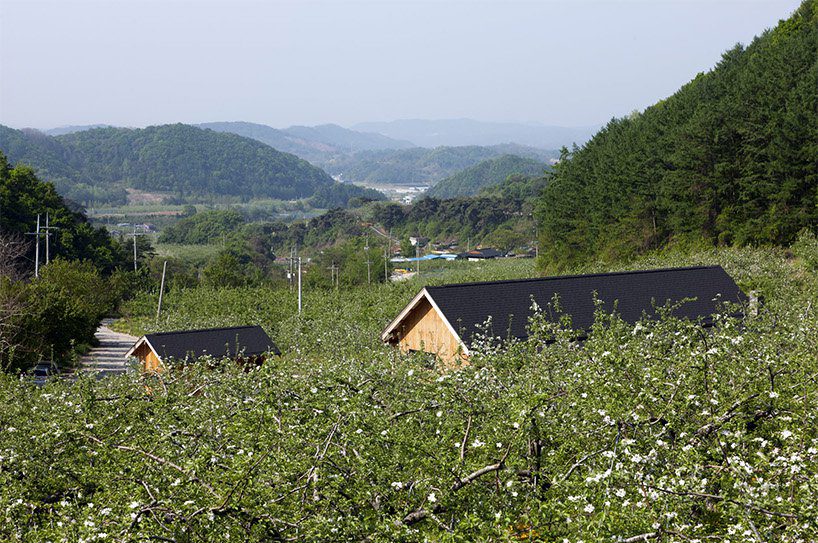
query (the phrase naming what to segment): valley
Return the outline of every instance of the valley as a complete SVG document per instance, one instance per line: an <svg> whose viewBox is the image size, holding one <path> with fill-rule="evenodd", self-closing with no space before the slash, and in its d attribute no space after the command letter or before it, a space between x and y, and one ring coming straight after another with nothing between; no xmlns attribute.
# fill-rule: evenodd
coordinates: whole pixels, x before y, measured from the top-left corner
<svg viewBox="0 0 818 543"><path fill-rule="evenodd" d="M206 2L69 2L32 7L29 2L4 4L0 123L0 542L112 541L184 543L318 541L649 543L801 543L818 540L818 0L802 0L786 14L780 3L510 2Z"/></svg>

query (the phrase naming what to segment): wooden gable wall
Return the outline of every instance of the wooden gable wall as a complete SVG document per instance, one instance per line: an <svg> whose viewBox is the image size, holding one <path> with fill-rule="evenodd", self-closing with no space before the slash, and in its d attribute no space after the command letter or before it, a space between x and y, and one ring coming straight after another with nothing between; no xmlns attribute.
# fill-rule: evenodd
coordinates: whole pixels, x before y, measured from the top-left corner
<svg viewBox="0 0 818 543"><path fill-rule="evenodd" d="M144 342L133 352L133 356L139 359L142 364L142 370L146 372L159 372L163 369L160 361L158 357L146 342Z"/></svg>
<svg viewBox="0 0 818 543"><path fill-rule="evenodd" d="M394 332L398 345L403 352L414 351L421 351L437 355L446 364L458 364L467 360L467 356L462 351L459 340L451 331L439 314L424 296L406 316Z"/></svg>

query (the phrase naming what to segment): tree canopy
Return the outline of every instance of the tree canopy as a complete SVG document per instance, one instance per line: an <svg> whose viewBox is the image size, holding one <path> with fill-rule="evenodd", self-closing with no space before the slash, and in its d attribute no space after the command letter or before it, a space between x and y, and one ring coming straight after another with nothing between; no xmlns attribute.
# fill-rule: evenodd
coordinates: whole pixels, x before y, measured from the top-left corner
<svg viewBox="0 0 818 543"><path fill-rule="evenodd" d="M38 213L41 217L41 226L44 226L46 214L49 218L49 226L53 228L50 237L50 254L52 258L60 257L72 260L89 260L102 270L109 271L123 262L124 254L118 243L110 237L104 229L93 227L82 213L70 209L51 183L41 181L30 167L24 166L11 167L4 155L0 151L0 234L21 237L35 229ZM30 260L34 260L34 246L30 244L28 254Z"/></svg>
<svg viewBox="0 0 818 543"><path fill-rule="evenodd" d="M120 192L104 196L123 198L123 186L148 191L170 192L188 198L204 195L231 195L249 199L261 197L288 199L311 197L319 187L332 185L332 180L325 172L292 155L280 152L258 141L233 134L216 132L182 124L175 124L136 129L106 127L71 133L54 138L35 131L20 131L0 126L0 148L7 152L12 161L22 161L36 168L42 176L52 179L69 193L78 186L81 190L77 196L93 197L93 191L116 189Z"/></svg>
<svg viewBox="0 0 818 543"><path fill-rule="evenodd" d="M543 265L554 270L587 258L612 259L662 247L668 244L790 244L802 228L818 223L818 33L818 1L808 0L789 18L745 47L738 45L726 52L713 70L699 76L668 98L644 110L610 122L585 146L564 151L552 179L540 200L539 213Z"/></svg>
<svg viewBox="0 0 818 543"><path fill-rule="evenodd" d="M545 164L532 159L507 154L494 158L488 159L442 180L427 192L428 196L442 199L463 196L473 196L485 188L499 185L511 175L516 174L536 177L542 176L546 168Z"/></svg>

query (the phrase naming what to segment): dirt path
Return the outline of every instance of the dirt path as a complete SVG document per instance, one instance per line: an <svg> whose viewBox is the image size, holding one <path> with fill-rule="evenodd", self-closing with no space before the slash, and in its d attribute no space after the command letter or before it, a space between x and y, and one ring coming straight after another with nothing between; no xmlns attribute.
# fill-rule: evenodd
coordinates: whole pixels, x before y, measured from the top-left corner
<svg viewBox="0 0 818 543"><path fill-rule="evenodd" d="M124 372L126 368L126 362L125 355L138 338L130 335L113 331L108 327L114 319L104 319L95 334L100 343L98 347L93 348L90 352L81 358L79 371L98 373L102 376Z"/></svg>

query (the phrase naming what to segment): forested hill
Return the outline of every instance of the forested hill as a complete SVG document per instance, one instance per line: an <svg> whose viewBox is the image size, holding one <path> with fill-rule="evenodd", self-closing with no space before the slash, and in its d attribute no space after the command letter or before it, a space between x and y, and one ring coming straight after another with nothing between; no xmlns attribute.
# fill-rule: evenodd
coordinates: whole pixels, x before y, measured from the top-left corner
<svg viewBox="0 0 818 543"><path fill-rule="evenodd" d="M293 198L309 196L318 188L331 182L331 178L323 171L292 155L280 152L257 141L232 134L220 133L180 124L149 127L141 129L107 128L79 132L59 137L60 141L74 150L82 162L79 166L84 173L93 179L101 181L127 180L136 188L147 190L166 190L182 193L200 192L258 197Z"/></svg>
<svg viewBox="0 0 818 543"><path fill-rule="evenodd" d="M785 244L791 242L801 228L818 225L818 0L808 0L788 19L763 34L746 47L738 45L727 52L712 71L701 74L670 97L637 114L613 120L581 148L565 154L542 197L539 208L542 264L553 271L575 261L629 255L675 243L742 244Z"/></svg>
<svg viewBox="0 0 818 543"><path fill-rule="evenodd" d="M535 177L540 176L545 172L546 165L535 160L512 155L503 155L499 157L485 160L470 168L464 170L442 180L427 192L428 196L438 198L450 198L475 195L485 188L499 185L511 175L516 174Z"/></svg>
<svg viewBox="0 0 818 543"><path fill-rule="evenodd" d="M77 184L94 188L117 186L125 186L148 191L165 191L184 196L209 194L290 199L312 196L318 189L332 184L332 180L326 173L293 155L280 152L260 142L232 134L221 133L181 124L148 127L144 129L100 128L53 137L34 131L20 131L0 126L0 150L7 153L11 162L24 162L35 167L42 176L55 182L60 189L70 189Z"/></svg>

